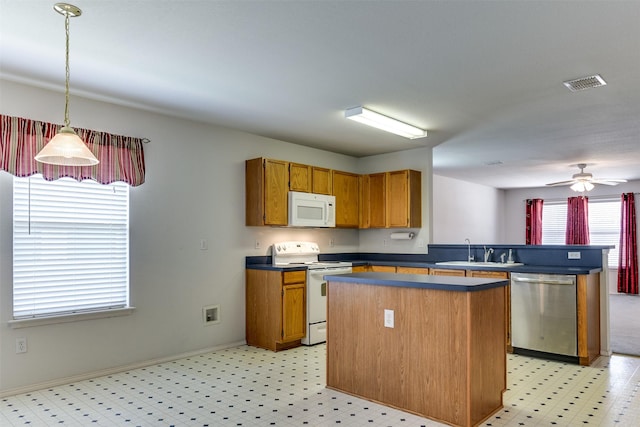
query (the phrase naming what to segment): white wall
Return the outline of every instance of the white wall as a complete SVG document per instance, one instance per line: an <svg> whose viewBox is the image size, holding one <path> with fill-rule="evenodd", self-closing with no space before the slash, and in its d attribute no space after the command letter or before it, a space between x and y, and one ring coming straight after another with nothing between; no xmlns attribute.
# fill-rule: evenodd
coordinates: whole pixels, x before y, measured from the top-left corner
<svg viewBox="0 0 640 427"><path fill-rule="evenodd" d="M320 243L322 252L348 252L360 250L358 230L300 230L244 226L244 160L261 156L355 172L377 165L382 170L413 168L423 170L423 197L424 223L429 224L431 149L419 149L420 159L408 153L378 156L374 159L359 159L222 128L72 96L70 105L72 126L151 139L151 143L145 146L147 172L145 185L131 189L131 301L137 310L130 316L15 329L8 326L12 310L12 176L0 170L0 394L25 389L59 379L245 341L244 298L244 264L246 255L269 255L269 244L283 240L312 240ZM0 113L58 123L63 118L64 94L0 80ZM203 326L201 307L220 304L221 324ZM27 337L28 353L15 355L16 337ZM373 242L366 247L378 253L386 250L381 244ZM199 250L201 238L207 240L209 250ZM430 234L427 229L420 234L427 242ZM328 246L331 239L336 243L334 247ZM257 240L262 248L254 249Z"/></svg>
<svg viewBox="0 0 640 427"><path fill-rule="evenodd" d="M472 244L485 244L507 243L504 238L505 213L504 208L504 192L495 188L437 175L433 175L433 219L434 223L433 232L433 243L446 244L465 244L465 238L469 238Z"/></svg>

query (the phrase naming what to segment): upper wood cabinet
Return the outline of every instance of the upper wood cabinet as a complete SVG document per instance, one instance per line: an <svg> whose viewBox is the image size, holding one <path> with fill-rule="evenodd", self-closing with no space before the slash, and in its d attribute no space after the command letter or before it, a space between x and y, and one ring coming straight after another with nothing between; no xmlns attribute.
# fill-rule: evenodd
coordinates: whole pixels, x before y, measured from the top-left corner
<svg viewBox="0 0 640 427"><path fill-rule="evenodd" d="M332 180L331 169L295 163L289 163L289 191L295 191L331 195L332 193Z"/></svg>
<svg viewBox="0 0 640 427"><path fill-rule="evenodd" d="M367 184L363 198L368 200L368 216L365 212L363 216L368 217L368 227L362 227L365 228L382 228L387 227L387 212L388 208L387 197L387 173L378 173L374 174L369 174L367 180L365 180Z"/></svg>
<svg viewBox="0 0 640 427"><path fill-rule="evenodd" d="M316 167L312 167L312 193L321 194L332 195L332 177L331 170L326 168Z"/></svg>
<svg viewBox="0 0 640 427"><path fill-rule="evenodd" d="M397 227L416 228L421 227L421 220L422 216L421 207L421 172L413 170L402 170L387 173L387 205L388 209L387 213L388 217L387 223L389 227L393 228Z"/></svg>
<svg viewBox="0 0 640 427"><path fill-rule="evenodd" d="M361 204L362 208L360 228L416 228L421 227L421 172L412 170L397 171L372 174L363 176L362 183Z"/></svg>
<svg viewBox="0 0 640 427"><path fill-rule="evenodd" d="M359 175L351 173L332 170L333 184L333 194L336 198L336 207L335 211L336 227L351 228L358 228L359 224Z"/></svg>
<svg viewBox="0 0 640 427"><path fill-rule="evenodd" d="M335 210L336 228L421 228L421 172L413 170L404 170L363 175L296 163L264 158L246 160L245 168L246 226L286 226L288 222L288 192L292 191L334 195L336 199Z"/></svg>
<svg viewBox="0 0 640 427"><path fill-rule="evenodd" d="M262 158L257 158L245 161L245 190L246 204L245 209L246 225L251 226L274 225L286 226L288 222L288 181L289 177L288 162Z"/></svg>
<svg viewBox="0 0 640 427"><path fill-rule="evenodd" d="M293 191L304 192L311 192L312 186L312 167L308 165L299 164L295 163L289 163L289 190Z"/></svg>

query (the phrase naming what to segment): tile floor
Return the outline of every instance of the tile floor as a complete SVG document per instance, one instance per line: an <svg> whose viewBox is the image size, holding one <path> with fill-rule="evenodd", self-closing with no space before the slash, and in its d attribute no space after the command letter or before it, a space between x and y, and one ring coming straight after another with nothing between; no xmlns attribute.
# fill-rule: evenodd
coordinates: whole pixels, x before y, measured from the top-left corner
<svg viewBox="0 0 640 427"><path fill-rule="evenodd" d="M209 353L121 373L0 399L0 425L6 426L277 426L439 426L443 424L334 391L325 388L325 345L319 345L275 353L245 346ZM640 426L640 358L616 356L601 359L591 368L515 355L508 355L508 390L504 396L504 408L485 422L483 426L538 426L545 425L568 426Z"/></svg>

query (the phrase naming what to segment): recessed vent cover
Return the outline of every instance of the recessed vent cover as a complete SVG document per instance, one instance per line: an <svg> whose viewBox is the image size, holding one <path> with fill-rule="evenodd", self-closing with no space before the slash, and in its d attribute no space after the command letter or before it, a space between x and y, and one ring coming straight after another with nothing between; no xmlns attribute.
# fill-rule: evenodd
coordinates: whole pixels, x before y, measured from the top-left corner
<svg viewBox="0 0 640 427"><path fill-rule="evenodd" d="M595 75L572 80L563 82L566 87L573 92L582 90L592 88L603 86L607 84L604 80L600 75Z"/></svg>

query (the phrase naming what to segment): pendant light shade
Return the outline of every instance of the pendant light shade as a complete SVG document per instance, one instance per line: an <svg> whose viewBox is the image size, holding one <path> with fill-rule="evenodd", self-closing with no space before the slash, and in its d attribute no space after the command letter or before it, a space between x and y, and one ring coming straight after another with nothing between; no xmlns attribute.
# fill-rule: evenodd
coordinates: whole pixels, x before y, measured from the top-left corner
<svg viewBox="0 0 640 427"><path fill-rule="evenodd" d="M35 157L35 161L48 164L70 166L92 166L100 163L97 159L80 138L73 129L65 126L53 137Z"/></svg>
<svg viewBox="0 0 640 427"><path fill-rule="evenodd" d="M34 158L38 162L42 163L65 166L91 166L99 163L98 159L92 153L87 146L70 126L68 109L69 99L69 18L80 16L82 12L78 7L64 3L55 3L54 10L65 17L66 51L65 86L65 117L64 126L60 130L44 147Z"/></svg>

